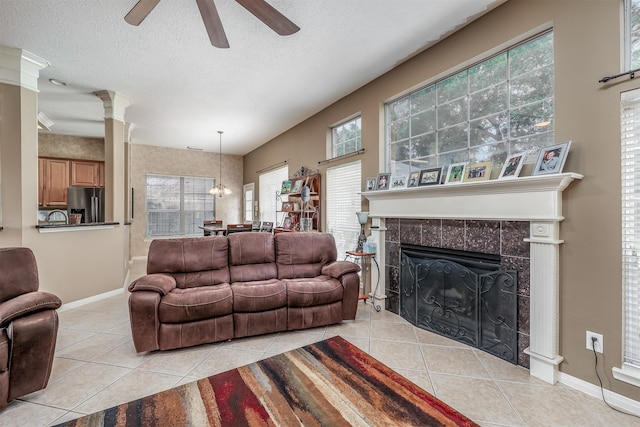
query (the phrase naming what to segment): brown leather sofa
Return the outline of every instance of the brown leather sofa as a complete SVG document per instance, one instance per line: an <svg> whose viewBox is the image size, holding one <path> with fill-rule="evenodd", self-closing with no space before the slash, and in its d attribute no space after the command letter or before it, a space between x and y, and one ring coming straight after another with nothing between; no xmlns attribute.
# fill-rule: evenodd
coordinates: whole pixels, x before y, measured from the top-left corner
<svg viewBox="0 0 640 427"><path fill-rule="evenodd" d="M56 309L60 307L62 301L56 296L46 292L38 292L39 282L36 260L31 250L27 248L0 248L0 409L4 408L11 400L45 388L49 379L54 355L58 326L58 319Z"/></svg>
<svg viewBox="0 0 640 427"><path fill-rule="evenodd" d="M318 233L284 233L276 234L250 232L211 237L153 240L149 249L146 275L131 283L129 300L130 318L133 340L137 352L172 349L248 336L327 325L355 318L359 293L358 264L346 261L336 261L337 253L333 235Z"/></svg>

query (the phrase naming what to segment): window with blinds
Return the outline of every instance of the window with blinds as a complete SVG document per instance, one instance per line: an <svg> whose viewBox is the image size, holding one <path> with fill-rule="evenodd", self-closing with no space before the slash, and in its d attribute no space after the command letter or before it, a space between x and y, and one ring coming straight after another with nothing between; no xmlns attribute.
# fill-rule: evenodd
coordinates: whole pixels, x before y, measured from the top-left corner
<svg viewBox="0 0 640 427"><path fill-rule="evenodd" d="M146 191L145 195L147 227L146 238L182 236L195 236L202 235L202 230L197 227L202 226L204 220L213 220L215 212L215 198L208 192L215 182L214 178L178 176L164 176L148 174L146 178Z"/></svg>
<svg viewBox="0 0 640 427"><path fill-rule="evenodd" d="M288 178L288 166L286 166L263 173L259 176L259 197L260 219L262 221L269 221L278 224L277 212L278 208L277 196L282 188L282 181L287 180Z"/></svg>
<svg viewBox="0 0 640 427"><path fill-rule="evenodd" d="M614 377L623 372L634 377L640 382L640 89L621 94L621 170L622 220L622 254L624 309L624 346L623 367L622 371L614 368Z"/></svg>
<svg viewBox="0 0 640 427"><path fill-rule="evenodd" d="M327 169L326 174L326 207L327 217L326 222L328 232L334 236L337 248L338 258L343 259L346 250L355 250L360 228L355 212L361 211L361 162L357 161Z"/></svg>

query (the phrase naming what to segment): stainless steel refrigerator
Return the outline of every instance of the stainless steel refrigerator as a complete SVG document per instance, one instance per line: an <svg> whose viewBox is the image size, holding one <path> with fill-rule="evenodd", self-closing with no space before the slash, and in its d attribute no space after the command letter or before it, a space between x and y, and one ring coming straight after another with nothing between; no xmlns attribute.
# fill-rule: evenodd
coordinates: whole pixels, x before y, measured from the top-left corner
<svg viewBox="0 0 640 427"><path fill-rule="evenodd" d="M104 188L92 187L69 187L67 191L68 214L82 214L81 223L97 223L105 221L105 210L104 206L105 198Z"/></svg>

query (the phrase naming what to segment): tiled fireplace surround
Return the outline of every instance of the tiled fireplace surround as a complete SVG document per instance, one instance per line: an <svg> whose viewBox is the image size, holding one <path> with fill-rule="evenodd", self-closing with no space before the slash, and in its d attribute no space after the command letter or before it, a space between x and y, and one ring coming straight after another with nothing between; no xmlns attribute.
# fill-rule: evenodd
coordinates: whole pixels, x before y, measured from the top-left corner
<svg viewBox="0 0 640 427"><path fill-rule="evenodd" d="M501 255L501 270L516 270L518 274L518 320L517 324L518 338L518 364L529 368L529 356L523 352L529 345L529 281L530 271L529 244L525 240L529 235L529 222L517 221L428 219L409 219L387 218L385 238L385 272L386 294L385 309L399 314L400 243Z"/></svg>
<svg viewBox="0 0 640 427"><path fill-rule="evenodd" d="M503 267L516 269L518 273L518 330L519 364L529 367L531 375L552 384L558 382L559 366L563 359L559 352L559 271L560 255L559 246L564 242L560 238L560 222L564 220L562 209L563 192L573 181L583 179L581 174L564 173L503 180L495 180L361 193L369 202L369 215L372 219L371 233L378 245L377 261L380 267L380 276L372 270L371 284L379 282L379 286L372 291L373 301L398 314L399 290L399 252L401 243L501 254Z"/></svg>

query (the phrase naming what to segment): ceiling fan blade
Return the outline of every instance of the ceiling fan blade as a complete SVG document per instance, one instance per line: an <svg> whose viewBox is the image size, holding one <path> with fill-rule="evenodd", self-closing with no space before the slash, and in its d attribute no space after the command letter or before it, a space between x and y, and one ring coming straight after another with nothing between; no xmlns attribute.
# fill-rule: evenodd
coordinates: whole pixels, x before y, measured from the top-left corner
<svg viewBox="0 0 640 427"><path fill-rule="evenodd" d="M214 46L220 48L229 48L229 44L218 13L213 0L196 0L199 9L211 43Z"/></svg>
<svg viewBox="0 0 640 427"><path fill-rule="evenodd" d="M278 34L284 36L293 34L300 30L300 28L274 8L263 0L235 0L241 5L274 31Z"/></svg>
<svg viewBox="0 0 640 427"><path fill-rule="evenodd" d="M136 4L127 14L124 18L126 22L132 25L137 26L141 23L154 8L158 4L160 0L139 0Z"/></svg>

